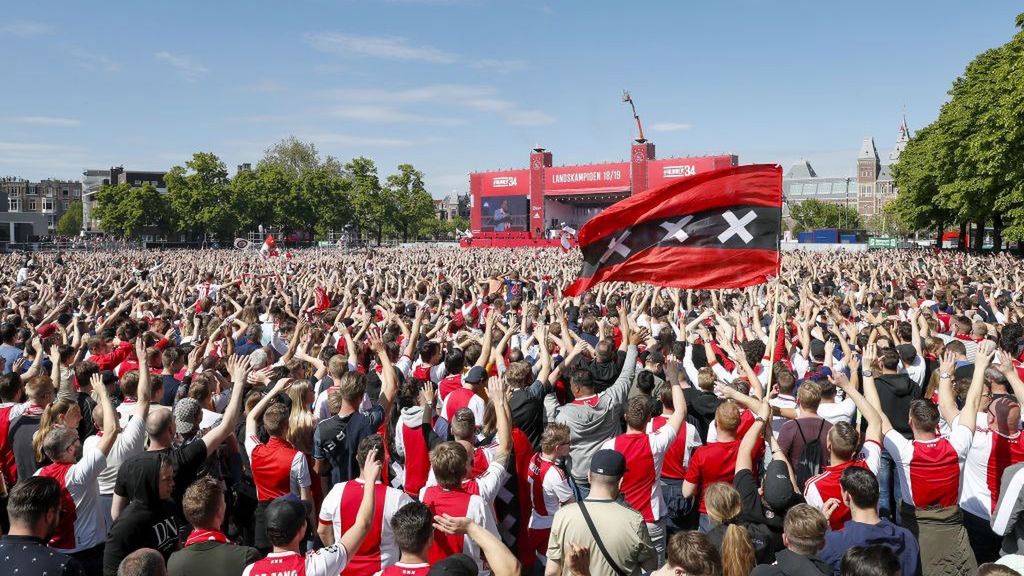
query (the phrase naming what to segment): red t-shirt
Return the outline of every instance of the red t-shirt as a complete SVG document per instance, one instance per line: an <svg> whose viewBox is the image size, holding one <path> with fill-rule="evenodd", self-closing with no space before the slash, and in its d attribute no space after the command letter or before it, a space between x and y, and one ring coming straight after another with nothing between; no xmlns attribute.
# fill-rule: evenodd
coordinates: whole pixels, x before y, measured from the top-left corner
<svg viewBox="0 0 1024 576"><path fill-rule="evenodd" d="M696 449L691 458L685 474L684 480L698 486L700 497L699 511L706 514L706 510L703 493L705 487L716 482L725 482L731 484L735 474L736 457L738 452L740 441L735 440L727 442L712 442Z"/></svg>

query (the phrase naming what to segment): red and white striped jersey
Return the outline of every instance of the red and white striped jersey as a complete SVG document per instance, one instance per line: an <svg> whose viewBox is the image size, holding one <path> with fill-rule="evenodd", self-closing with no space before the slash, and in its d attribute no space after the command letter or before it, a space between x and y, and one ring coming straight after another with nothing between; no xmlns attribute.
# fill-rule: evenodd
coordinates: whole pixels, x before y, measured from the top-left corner
<svg viewBox="0 0 1024 576"><path fill-rule="evenodd" d="M665 505L661 489L660 478L663 463L667 452L678 434L670 426L663 426L655 433L626 433L604 442L600 449L613 449L624 455L627 463L627 470L621 482L621 490L625 499L632 507L643 515L646 522L654 522L660 519Z"/></svg>
<svg viewBox="0 0 1024 576"><path fill-rule="evenodd" d="M379 482L375 486L375 504L372 528L358 550L351 555L350 562L344 573L347 576L369 576L396 562L399 556L399 551L392 535L391 520L396 512L407 504L411 503L413 499L400 490L389 487ZM363 496L364 484L361 478L336 484L325 496L319 516L319 523L323 525L332 525L335 543L340 542L342 535L354 525Z"/></svg>
<svg viewBox="0 0 1024 576"><path fill-rule="evenodd" d="M493 534L499 534L493 514L488 513L491 505L478 495L470 494L463 490L451 490L436 486L424 487L420 494L420 500L436 515L446 514L456 517L468 517ZM428 561L433 564L454 554L465 553L476 561L480 570L490 572L484 560L479 547L468 535L451 535L435 530L434 543L429 552Z"/></svg>
<svg viewBox="0 0 1024 576"><path fill-rule="evenodd" d="M972 440L973 430L962 425L955 425L950 434L925 441L908 440L893 429L884 436L884 447L894 459L901 484L903 501L909 505L921 508L935 505L947 507L957 504L962 470Z"/></svg>
<svg viewBox="0 0 1024 576"><path fill-rule="evenodd" d="M471 389L462 387L452 392L444 399L442 414L446 421L451 422L456 412L462 408L467 407L473 412L475 421L478 427L482 425L484 421L484 414L486 405L483 399L479 396Z"/></svg>
<svg viewBox="0 0 1024 576"><path fill-rule="evenodd" d="M263 444L256 435L250 435L245 442L245 448L250 460L252 473L259 501L269 501L289 493L301 496L301 488L306 488L311 486L308 464L305 455L286 441L272 436L267 444Z"/></svg>
<svg viewBox="0 0 1024 576"><path fill-rule="evenodd" d="M685 476L685 471L694 450L702 444L698 432L695 427L689 425L684 421L680 430L665 456L661 477L682 480ZM648 423L646 433L658 432L668 421L669 416L659 415L654 417Z"/></svg>
<svg viewBox="0 0 1024 576"><path fill-rule="evenodd" d="M1011 465L1024 461L1024 445L1021 441L1021 433L1017 432L1013 435L1008 437L988 428L979 428L975 433L972 444L967 456L963 474L962 486L959 503L963 510L986 520L990 520L998 499L1003 472Z"/></svg>
<svg viewBox="0 0 1024 576"><path fill-rule="evenodd" d="M531 490L532 512L528 527L532 529L543 529L551 527L555 513L559 510L561 506L574 498L574 494L569 484L567 474L554 462L544 457L540 452L532 457L528 471L528 480Z"/></svg>
<svg viewBox="0 0 1024 576"><path fill-rule="evenodd" d="M344 547L340 545L335 545L308 552L305 556L292 552L270 553L265 558L245 567L241 576L338 576L348 563L348 555Z"/></svg>
<svg viewBox="0 0 1024 576"><path fill-rule="evenodd" d="M842 530L846 521L851 519L850 509L842 501L840 481L843 471L850 466L857 466L865 468L876 474L878 473L881 453L881 445L872 440L866 440L861 450L854 459L844 463L825 467L822 473L812 477L806 482L804 492L806 503L820 510L828 500L834 498L839 501L839 505L828 520L832 531Z"/></svg>

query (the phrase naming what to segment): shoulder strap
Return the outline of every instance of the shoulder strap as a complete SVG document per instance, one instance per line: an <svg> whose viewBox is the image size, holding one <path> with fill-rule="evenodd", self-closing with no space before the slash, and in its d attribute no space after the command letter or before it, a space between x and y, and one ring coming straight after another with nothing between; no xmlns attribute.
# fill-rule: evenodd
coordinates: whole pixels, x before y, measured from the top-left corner
<svg viewBox="0 0 1024 576"><path fill-rule="evenodd" d="M582 499L578 503L583 516L596 543L603 556L615 573L621 576L631 576L627 572L622 569L611 557L604 544Z"/></svg>

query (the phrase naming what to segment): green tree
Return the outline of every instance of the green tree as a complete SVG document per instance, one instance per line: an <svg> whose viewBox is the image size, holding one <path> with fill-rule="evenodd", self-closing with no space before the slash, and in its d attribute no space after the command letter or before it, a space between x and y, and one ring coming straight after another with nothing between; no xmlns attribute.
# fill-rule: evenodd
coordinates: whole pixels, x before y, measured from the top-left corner
<svg viewBox="0 0 1024 576"><path fill-rule="evenodd" d="M231 180L229 188L230 198L230 210L236 224L237 231L255 231L260 225L269 226L278 226L277 213L278 198L289 193L292 184L282 167L275 165L261 165L254 170L242 171Z"/></svg>
<svg viewBox="0 0 1024 576"><path fill-rule="evenodd" d="M229 239L237 226L231 208L228 172L225 164L214 153L198 152L183 166L175 166L165 176L169 199L175 214L178 227L193 234L213 234L223 239Z"/></svg>
<svg viewBox="0 0 1024 576"><path fill-rule="evenodd" d="M328 156L322 159L314 143L310 142L302 142L292 136L282 140L276 144L265 150L264 157L258 162L257 167L278 166L290 179L297 179L307 171L322 170L336 177L344 177L344 171L340 162L332 156Z"/></svg>
<svg viewBox="0 0 1024 576"><path fill-rule="evenodd" d="M824 202L814 199L808 199L796 204L790 205L790 218L793 224L793 232L799 232L809 230L830 228L857 229L862 227L860 216L855 209L831 203Z"/></svg>
<svg viewBox="0 0 1024 576"><path fill-rule="evenodd" d="M56 229L57 234L64 236L74 236L78 235L82 228L83 220L83 209L81 201L76 200L71 202L68 208L57 222Z"/></svg>
<svg viewBox="0 0 1024 576"><path fill-rule="evenodd" d="M394 208L390 222L400 236L403 242L408 242L410 238L414 239L422 233L430 231L434 226L437 220L432 196L424 189L423 174L409 164L402 164L398 166L398 173L388 177L386 187L388 200L392 203Z"/></svg>
<svg viewBox="0 0 1024 576"><path fill-rule="evenodd" d="M173 217L168 199L148 183L141 187L132 187L127 184L122 184L115 186L104 185L97 194L96 205L94 212L100 227L104 232L121 238L130 239L136 238L145 233L164 234L170 230Z"/></svg>
<svg viewBox="0 0 1024 576"><path fill-rule="evenodd" d="M381 186L376 167L373 161L364 157L357 157L345 165L344 169L352 178L351 196L357 223L361 233L372 234L378 245L382 242L384 231L389 219L393 214L393 207L390 203L390 199Z"/></svg>

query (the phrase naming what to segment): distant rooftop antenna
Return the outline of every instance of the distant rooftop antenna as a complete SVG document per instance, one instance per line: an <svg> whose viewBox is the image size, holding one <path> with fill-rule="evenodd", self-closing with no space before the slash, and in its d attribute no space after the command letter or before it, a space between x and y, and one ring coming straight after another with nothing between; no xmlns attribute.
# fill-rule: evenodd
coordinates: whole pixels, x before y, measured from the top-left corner
<svg viewBox="0 0 1024 576"><path fill-rule="evenodd" d="M634 103L628 90L623 90L622 101L630 104L639 132L639 136L636 141L642 143L646 141L643 131L641 121L637 113Z"/></svg>

